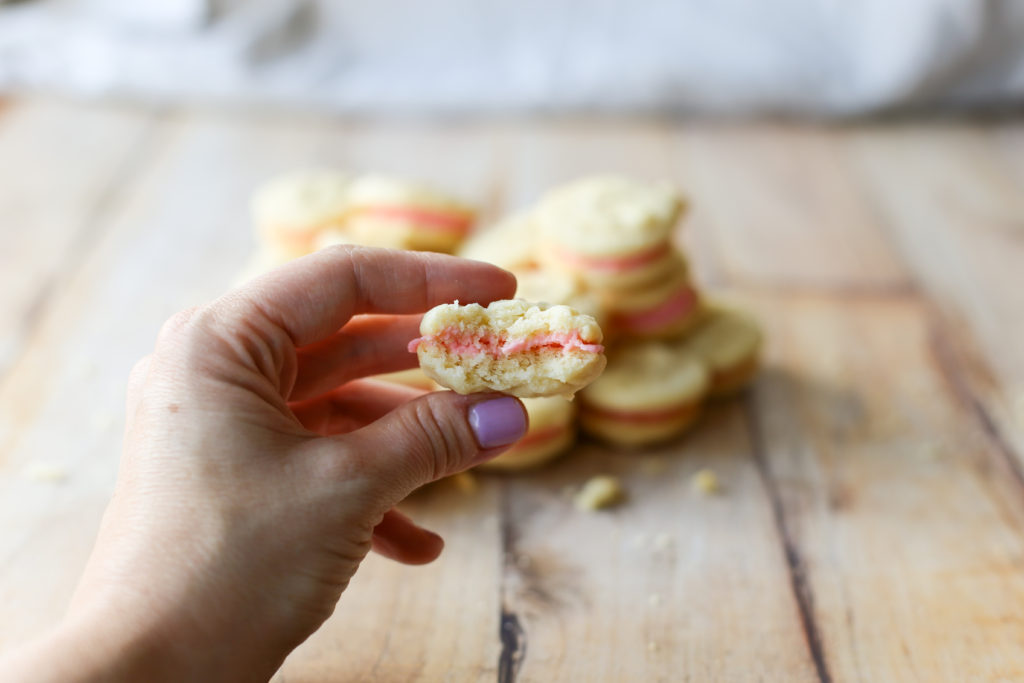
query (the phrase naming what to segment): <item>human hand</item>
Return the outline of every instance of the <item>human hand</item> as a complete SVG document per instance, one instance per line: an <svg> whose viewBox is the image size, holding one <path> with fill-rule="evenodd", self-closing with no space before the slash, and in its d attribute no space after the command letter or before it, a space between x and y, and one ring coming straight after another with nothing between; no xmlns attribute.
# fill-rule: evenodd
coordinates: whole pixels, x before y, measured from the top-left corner
<svg viewBox="0 0 1024 683"><path fill-rule="evenodd" d="M52 680L267 680L287 655L324 622L369 549L407 563L429 562L440 553L443 541L391 508L417 487L500 454L526 431L526 413L517 399L492 394L461 396L446 391L423 395L405 388L358 378L415 366L405 347L418 331L419 311L455 299L485 303L514 294L514 277L492 266L443 256L337 246L292 263L207 305L176 315L162 329L154 352L135 367L130 378L124 451L114 496L103 520L95 548L61 629L35 649L39 653L60 646L75 666Z"/></svg>

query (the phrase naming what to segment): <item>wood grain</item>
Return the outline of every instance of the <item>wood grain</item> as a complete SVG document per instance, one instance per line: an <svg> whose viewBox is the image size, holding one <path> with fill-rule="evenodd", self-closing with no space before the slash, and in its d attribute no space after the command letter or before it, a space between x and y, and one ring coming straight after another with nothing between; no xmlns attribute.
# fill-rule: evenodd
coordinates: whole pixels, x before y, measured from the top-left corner
<svg viewBox="0 0 1024 683"><path fill-rule="evenodd" d="M534 199L549 185L599 170L676 180L693 196L693 211L681 234L702 283L748 304L769 327L768 363L753 390L742 399L715 405L689 437L643 453L615 452L587 442L547 470L513 477L481 476L475 494L441 483L410 498L404 510L447 538L444 558L429 567L406 567L374 557L361 568L333 618L289 658L275 681L370 680L1010 681L1024 678L1024 479L1021 467L1024 383L1020 237L1024 207L1024 129L1018 124L914 123L827 127L750 123L722 125L632 119L421 123L337 121L321 117L183 111L157 115L122 108L26 100L0 115L0 330L0 541L0 646L15 644L58 620L86 556L115 476L125 376L170 313L218 295L234 280L252 249L246 203L253 186L280 170L323 164L422 177L482 205L485 223ZM575 509L566 494L596 472L620 476L630 497L620 508L588 514ZM703 466L715 470L725 487L719 496L698 495L689 480ZM64 481L34 480L24 468L41 462L62 469Z"/></svg>

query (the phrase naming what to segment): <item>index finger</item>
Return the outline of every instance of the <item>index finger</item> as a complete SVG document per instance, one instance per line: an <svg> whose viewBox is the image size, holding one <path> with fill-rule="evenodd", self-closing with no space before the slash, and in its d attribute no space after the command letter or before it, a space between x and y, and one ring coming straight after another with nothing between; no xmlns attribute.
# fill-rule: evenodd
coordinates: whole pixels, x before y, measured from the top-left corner
<svg viewBox="0 0 1024 683"><path fill-rule="evenodd" d="M404 314L422 312L439 304L454 301L485 303L513 296L516 287L514 275L495 266L441 254L339 245L296 260L253 280L215 303L219 313L231 322L250 323L254 316L262 317L282 328L297 347L313 343L337 331L354 315L368 313Z"/></svg>

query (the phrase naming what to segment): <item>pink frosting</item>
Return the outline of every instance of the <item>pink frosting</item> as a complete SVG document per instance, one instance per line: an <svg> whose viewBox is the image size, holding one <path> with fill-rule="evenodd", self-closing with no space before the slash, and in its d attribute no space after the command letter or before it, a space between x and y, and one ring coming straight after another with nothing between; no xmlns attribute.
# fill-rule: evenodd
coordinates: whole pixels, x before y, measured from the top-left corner
<svg viewBox="0 0 1024 683"><path fill-rule="evenodd" d="M448 232L461 235L467 232L471 226L473 221L472 217L454 212L449 212L420 208L383 205L372 205L359 208L356 213L366 214L398 220L406 220L417 223L422 228L442 232Z"/></svg>
<svg viewBox="0 0 1024 683"><path fill-rule="evenodd" d="M697 296L695 290L687 284L676 294L663 303L651 309L638 313L616 315L616 322L622 327L635 332L645 332L655 330L688 315L693 309L697 302Z"/></svg>
<svg viewBox="0 0 1024 683"><path fill-rule="evenodd" d="M614 272L623 272L646 265L659 259L671 248L668 242L663 242L648 250L621 257L613 256L591 256L556 248L559 258L571 264L581 268Z"/></svg>
<svg viewBox="0 0 1024 683"><path fill-rule="evenodd" d="M574 349L594 353L603 353L604 347L600 344L584 342L576 332L568 332L537 334L517 339L510 339L500 335L478 335L449 328L436 335L425 336L414 339L408 345L409 352L416 352L421 343L432 342L442 345L449 351L462 355L488 354L497 357L520 353L540 348Z"/></svg>

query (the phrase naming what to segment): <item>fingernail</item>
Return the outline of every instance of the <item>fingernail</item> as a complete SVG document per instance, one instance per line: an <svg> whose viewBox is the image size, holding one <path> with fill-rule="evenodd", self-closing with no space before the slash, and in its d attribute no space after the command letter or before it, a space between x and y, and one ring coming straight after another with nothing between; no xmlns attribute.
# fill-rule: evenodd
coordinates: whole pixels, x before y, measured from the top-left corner
<svg viewBox="0 0 1024 683"><path fill-rule="evenodd" d="M481 448L492 448L513 443L522 437L527 429L527 420L524 409L517 399L508 396L479 402L468 410L468 421Z"/></svg>

